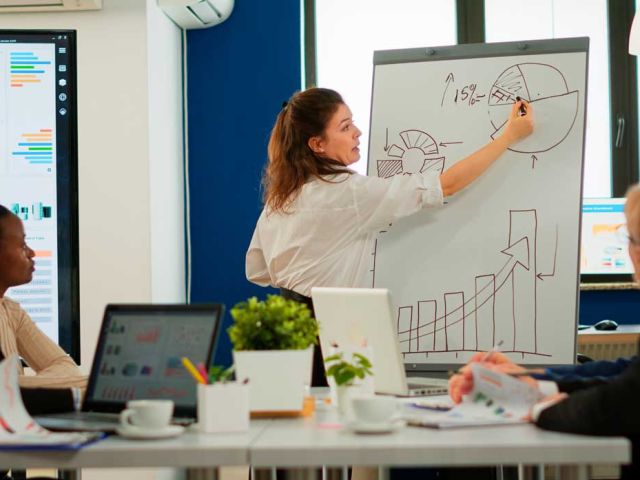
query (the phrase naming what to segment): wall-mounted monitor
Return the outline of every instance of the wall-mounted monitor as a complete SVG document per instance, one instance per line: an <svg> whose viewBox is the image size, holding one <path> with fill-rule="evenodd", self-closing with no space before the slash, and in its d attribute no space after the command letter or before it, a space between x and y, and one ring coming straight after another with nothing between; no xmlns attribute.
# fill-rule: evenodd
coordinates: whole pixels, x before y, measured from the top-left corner
<svg viewBox="0 0 640 480"><path fill-rule="evenodd" d="M632 280L633 268L628 252L628 235L624 213L625 198L584 198L582 209L581 256L580 264L581 282L616 282Z"/></svg>
<svg viewBox="0 0 640 480"><path fill-rule="evenodd" d="M78 228L77 183L76 49L76 32L67 30L0 30L0 156L0 202L21 218L24 224L28 243L36 252L34 277L31 283L9 289L6 295L18 301L40 328L78 361L80 356L79 339Z"/></svg>

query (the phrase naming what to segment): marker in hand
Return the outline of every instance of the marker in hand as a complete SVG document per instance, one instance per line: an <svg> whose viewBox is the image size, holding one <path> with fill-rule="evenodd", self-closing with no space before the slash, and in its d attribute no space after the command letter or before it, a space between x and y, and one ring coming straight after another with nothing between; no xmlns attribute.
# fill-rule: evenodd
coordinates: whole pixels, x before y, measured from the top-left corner
<svg viewBox="0 0 640 480"><path fill-rule="evenodd" d="M519 108L519 115L522 116L526 115L526 109L524 105L525 104L521 104ZM518 102L522 100L521 97L517 96L516 97L516 101L518 101Z"/></svg>

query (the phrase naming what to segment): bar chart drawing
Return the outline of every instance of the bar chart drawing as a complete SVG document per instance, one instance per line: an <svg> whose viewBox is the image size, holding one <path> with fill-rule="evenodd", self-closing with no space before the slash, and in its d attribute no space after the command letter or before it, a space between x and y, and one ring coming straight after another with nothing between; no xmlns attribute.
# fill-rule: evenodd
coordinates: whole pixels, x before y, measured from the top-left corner
<svg viewBox="0 0 640 480"><path fill-rule="evenodd" d="M452 353L486 351L498 343L502 343L504 352L526 354L543 357L551 356L538 346L538 283L543 280L537 271L539 254L538 249L538 215L536 209L508 210L508 230L505 248L487 253L499 260L499 268L491 272L468 272L473 290L445 290L436 298L419 298L411 305L403 304L397 306L397 330L402 353L406 356L410 354L423 354L427 356L442 353Z"/></svg>

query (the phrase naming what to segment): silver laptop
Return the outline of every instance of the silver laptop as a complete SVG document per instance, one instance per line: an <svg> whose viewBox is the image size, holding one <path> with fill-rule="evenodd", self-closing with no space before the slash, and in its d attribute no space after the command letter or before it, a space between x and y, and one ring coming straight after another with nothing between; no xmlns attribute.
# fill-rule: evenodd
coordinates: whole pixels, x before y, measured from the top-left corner
<svg viewBox="0 0 640 480"><path fill-rule="evenodd" d="M374 386L376 393L409 396L443 395L448 392L446 379L415 377L407 378L394 321L390 292L386 289L338 288L314 287L311 292L315 314L320 326L320 339L323 355L332 351L332 343L341 346L359 346L366 344L372 348L373 358Z"/></svg>
<svg viewBox="0 0 640 480"><path fill-rule="evenodd" d="M140 399L170 399L174 401L174 423L190 423L195 420L197 407L196 383L181 364L181 358L185 356L195 363L202 362L209 366L214 351L223 312L222 304L192 304L152 305L111 304L106 307L94 358L81 411L37 416L36 421L46 428L58 430L89 430L114 431L119 423L119 413L125 408L127 400Z"/></svg>

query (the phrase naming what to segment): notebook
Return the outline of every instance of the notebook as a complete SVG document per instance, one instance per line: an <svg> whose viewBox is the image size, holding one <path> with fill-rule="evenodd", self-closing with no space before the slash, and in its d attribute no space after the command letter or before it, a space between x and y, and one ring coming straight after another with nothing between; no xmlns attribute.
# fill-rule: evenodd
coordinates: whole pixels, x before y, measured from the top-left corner
<svg viewBox="0 0 640 480"><path fill-rule="evenodd" d="M313 287L312 297L315 314L320 326L320 339L323 355L330 355L333 345L348 347L366 345L372 348L373 353L374 387L376 393L410 396L442 395L448 393L447 379L413 377L407 378L399 343L394 319L390 294L387 289L341 288Z"/></svg>
<svg viewBox="0 0 640 480"><path fill-rule="evenodd" d="M439 412L428 409L411 409L406 412L406 419L410 425L444 429L449 428L500 425L512 425L529 422L529 414L534 404L541 400L542 395L538 389L507 374L485 368L478 363L474 363L470 366L473 377L473 390L463 397L462 402L448 410Z"/></svg>
<svg viewBox="0 0 640 480"><path fill-rule="evenodd" d="M85 395L80 412L74 412L37 416L36 421L45 428L61 430L93 430L114 431L119 422L119 414L126 406L127 400L140 399L171 399L175 402L174 421L178 423L189 423L196 418L197 403L196 384L180 361L184 355L195 363L202 362L209 366L214 351L223 312L222 304L201 304L143 305L111 304L106 307Z"/></svg>

